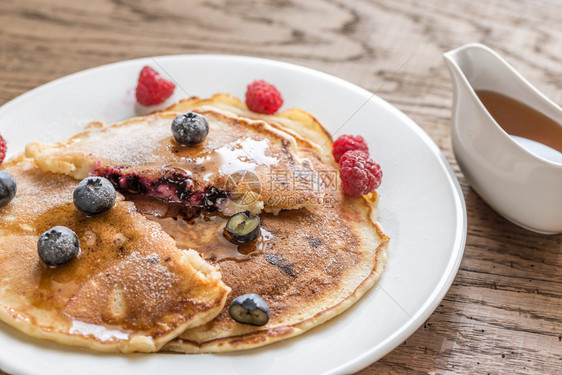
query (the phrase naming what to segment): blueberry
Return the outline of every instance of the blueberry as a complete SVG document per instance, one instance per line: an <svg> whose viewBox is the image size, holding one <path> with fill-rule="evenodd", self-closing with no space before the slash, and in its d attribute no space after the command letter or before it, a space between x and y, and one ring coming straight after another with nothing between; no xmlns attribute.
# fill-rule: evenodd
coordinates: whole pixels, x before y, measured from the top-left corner
<svg viewBox="0 0 562 375"><path fill-rule="evenodd" d="M207 119L201 115L193 112L189 112L177 116L173 119L171 128L174 139L181 145L194 145L202 142L207 137L209 130L209 125Z"/></svg>
<svg viewBox="0 0 562 375"><path fill-rule="evenodd" d="M80 245L78 237L75 232L68 228L63 226L56 226L42 234L39 238L37 247L39 255L42 261L51 267L63 265L71 261L78 256L80 249Z"/></svg>
<svg viewBox="0 0 562 375"><path fill-rule="evenodd" d="M269 320L270 312L268 304L258 295L254 293L251 293L240 296L233 300L229 308L229 314L234 320L240 323L262 326L266 324Z"/></svg>
<svg viewBox="0 0 562 375"><path fill-rule="evenodd" d="M246 243L254 240L260 235L260 218L258 215L252 216L248 210L243 212L240 212L230 217L225 226L224 230L228 236L227 238L230 238L239 243Z"/></svg>
<svg viewBox="0 0 562 375"><path fill-rule="evenodd" d="M2 207L9 203L13 199L16 194L16 182L13 176L9 173L5 171L0 171L0 207Z"/></svg>
<svg viewBox="0 0 562 375"><path fill-rule="evenodd" d="M81 181L75 189L73 194L74 204L78 210L89 216L97 215L105 212L112 208L114 204L116 196L115 188L110 181L102 177L87 177Z"/></svg>

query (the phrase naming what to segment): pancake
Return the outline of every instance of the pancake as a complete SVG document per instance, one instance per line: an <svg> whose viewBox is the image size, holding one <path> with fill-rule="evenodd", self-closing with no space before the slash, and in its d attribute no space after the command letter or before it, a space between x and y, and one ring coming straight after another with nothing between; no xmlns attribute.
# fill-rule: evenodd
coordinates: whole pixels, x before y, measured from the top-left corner
<svg viewBox="0 0 562 375"><path fill-rule="evenodd" d="M95 125L65 142L56 144L31 143L26 148L26 155L34 159L38 166L45 171L67 174L80 180L89 174L104 176L122 191L146 194L165 199L222 211L231 214L247 209L253 213L259 213L263 207L267 212L277 212L282 209L315 208L324 196L316 178L317 174L312 165L319 157L317 144L304 139L290 128L258 119L245 117L223 110L231 96L218 95L206 101L194 99L183 102L180 110L198 112L208 119L210 129L207 138L199 145L188 147L178 145L173 139L170 128L173 118L182 112L167 111L129 120L111 126ZM240 171L248 172L255 183L241 183ZM231 200L234 190L245 199ZM281 188L287 199L276 199Z"/></svg>
<svg viewBox="0 0 562 375"><path fill-rule="evenodd" d="M72 194L77 182L68 176L43 172L31 160L20 157L4 164L3 168L14 176L18 185L17 195L10 203L0 209L0 320L32 336L70 345L108 352L151 352L160 349L163 345L186 329L206 323L217 315L224 305L229 289L221 280L218 270L207 263L193 250L179 250L170 236L163 232L160 226L146 219L119 194L114 207L106 213L91 219L77 211L73 204ZM64 266L49 268L38 258L37 243L40 234L56 225L66 226L75 231L80 240L81 252L77 259Z"/></svg>
<svg viewBox="0 0 562 375"><path fill-rule="evenodd" d="M379 278L385 265L388 237L384 235L380 226L373 221L374 209L372 202L365 198L345 198L338 192L331 197L335 199L331 204L324 204L313 212L301 209L282 211L277 215L262 213L261 218L261 235L252 245L246 244L236 247L221 238L225 219L215 218L200 218L183 221L164 217L152 218L177 240L179 246L189 246L198 242L197 250L208 260L220 264L222 277L225 283L232 288L225 307L215 319L205 325L187 330L165 346L163 350L188 353L224 352L254 348L298 335L340 314L358 300ZM237 323L229 316L228 307L233 299L247 293L257 293L268 303L271 311L270 321L263 328ZM376 200L376 192L369 199Z"/></svg>

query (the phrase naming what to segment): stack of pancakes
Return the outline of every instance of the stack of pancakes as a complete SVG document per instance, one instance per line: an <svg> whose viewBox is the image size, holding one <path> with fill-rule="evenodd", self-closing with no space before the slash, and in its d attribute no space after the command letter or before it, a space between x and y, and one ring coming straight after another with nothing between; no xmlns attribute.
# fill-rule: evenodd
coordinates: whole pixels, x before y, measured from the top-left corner
<svg viewBox="0 0 562 375"><path fill-rule="evenodd" d="M17 179L17 196L0 211L0 319L29 335L99 351L148 352L162 350L192 353L229 351L256 347L299 334L339 314L360 298L378 279L385 263L388 240L376 222L376 192L360 198L345 197L340 189L336 166L331 159L331 137L312 116L296 108L271 116L250 112L240 100L221 94L205 100L191 97L163 111L109 126L97 123L65 142L54 144L29 143L24 154L2 165ZM72 193L79 180L89 175L110 175L121 192L113 209L100 216L88 218L73 208ZM36 246L39 235L55 225L67 226L78 234L82 253L68 265L50 269L40 261ZM192 110L209 119L209 136L198 146L182 147L171 137L170 124L175 115ZM229 316L228 307L232 299L247 293L257 293L270 305L270 322L261 327L238 323ZM222 230L229 215L245 210L261 214L261 236L251 244L235 245L224 238ZM211 187L233 196L228 178L242 170L251 173L255 183L240 187L254 199L218 201L205 209L190 207L190 203L202 201ZM184 199L169 182L168 174L178 172L190 182L189 199Z"/></svg>

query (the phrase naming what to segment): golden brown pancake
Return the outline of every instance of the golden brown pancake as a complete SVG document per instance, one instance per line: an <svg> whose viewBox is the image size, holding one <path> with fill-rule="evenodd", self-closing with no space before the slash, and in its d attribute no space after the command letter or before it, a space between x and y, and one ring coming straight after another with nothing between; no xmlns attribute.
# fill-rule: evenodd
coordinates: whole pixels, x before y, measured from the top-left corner
<svg viewBox="0 0 562 375"><path fill-rule="evenodd" d="M249 171L259 182L257 191L245 186L259 195L251 201L243 202L246 206L230 208L230 214L247 209L257 214L265 204L265 211L276 212L282 209L314 208L325 193L319 188L312 165L319 157L316 144L306 140L290 129L277 124L240 116L223 110L225 100L231 97L217 95L202 105L198 99L183 102L182 111L193 111L204 115L208 120L210 129L207 137L199 146L183 147L174 141L170 129L173 118L182 112L162 112L109 126L95 126L65 142L53 145L32 143L26 147L26 156L34 158L41 170L67 174L79 179L91 174L105 176L123 191L146 194L165 199L194 205L220 209L225 212L226 192L230 192L229 177L239 171ZM284 194L291 199L281 200L275 199L279 192L279 186L284 186ZM307 188L295 188L296 181Z"/></svg>
<svg viewBox="0 0 562 375"><path fill-rule="evenodd" d="M282 211L277 215L261 213L261 235L254 243L235 246L221 238L225 220L218 217L193 219L182 221L164 217L152 219L162 224L163 228L176 239L180 247L194 245L208 261L220 264L223 281L233 289L224 308L215 319L205 325L187 330L177 338L166 345L163 350L191 353L220 352L254 348L300 334L343 312L361 297L380 277L385 263L388 240L379 226L372 221L373 209L371 202L364 198L347 198L337 192L331 196L336 202L328 201L312 212L303 209ZM260 327L237 323L229 316L228 307L233 299L247 293L257 293L270 305L271 317L267 325ZM370 197L376 200L376 193Z"/></svg>
<svg viewBox="0 0 562 375"><path fill-rule="evenodd" d="M0 319L27 334L65 344L86 347L99 351L142 352L155 351L184 330L207 322L222 310L229 288L220 280L220 273L212 266L203 261L194 250L179 250L175 245L174 240L157 225L136 212L133 203L124 201L119 193L115 206L105 214L90 218L77 211L73 204L72 194L77 182L68 176L43 172L28 159L20 157L3 165L4 169L11 173L17 181L17 195L10 203L0 209ZM37 242L40 234L56 225L65 226L75 231L80 240L81 254L69 264L53 268L47 267L38 257Z"/></svg>

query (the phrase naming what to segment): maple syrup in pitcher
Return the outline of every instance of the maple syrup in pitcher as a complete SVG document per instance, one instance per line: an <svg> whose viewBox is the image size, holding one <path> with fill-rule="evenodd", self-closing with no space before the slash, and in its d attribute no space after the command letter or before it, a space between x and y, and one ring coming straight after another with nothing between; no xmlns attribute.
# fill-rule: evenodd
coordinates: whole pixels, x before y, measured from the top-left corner
<svg viewBox="0 0 562 375"><path fill-rule="evenodd" d="M476 93L482 103L500 126L510 135L520 137L540 143L549 147L562 153L562 126L547 116L539 112L523 103L496 92L483 90L477 90Z"/></svg>

